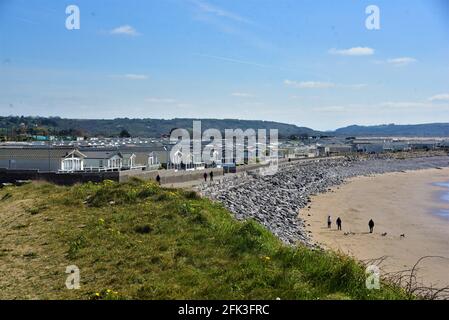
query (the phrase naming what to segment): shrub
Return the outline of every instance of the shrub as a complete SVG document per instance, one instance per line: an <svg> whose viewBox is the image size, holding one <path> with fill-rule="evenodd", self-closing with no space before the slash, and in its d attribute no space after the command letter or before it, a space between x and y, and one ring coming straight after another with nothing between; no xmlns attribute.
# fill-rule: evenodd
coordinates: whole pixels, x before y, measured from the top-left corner
<svg viewBox="0 0 449 320"><path fill-rule="evenodd" d="M186 199L197 200L201 198L199 194L197 192L193 191L188 191L184 193L184 195Z"/></svg>

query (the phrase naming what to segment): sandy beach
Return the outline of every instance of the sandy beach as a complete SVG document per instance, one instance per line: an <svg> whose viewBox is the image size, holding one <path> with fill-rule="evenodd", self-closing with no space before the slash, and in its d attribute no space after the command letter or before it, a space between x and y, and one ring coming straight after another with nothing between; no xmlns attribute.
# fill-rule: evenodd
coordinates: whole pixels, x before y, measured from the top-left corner
<svg viewBox="0 0 449 320"><path fill-rule="evenodd" d="M334 188L329 192L312 197L311 207L301 210L300 216L304 219L313 239L325 247L348 254L360 260L374 259L384 256L388 256L381 268L386 272L393 272L411 268L422 256L442 256L448 259L430 258L423 261L418 272L418 280L424 284L443 288L449 284L449 219L433 214L439 210L449 210L449 203L444 203L438 199L444 188L432 184L449 181L449 168L391 173L350 179L344 184ZM372 218L375 223L374 234L369 234L368 221ZM337 231L335 221L339 215L342 220L342 231ZM332 216L332 228L328 229L326 223L328 214Z"/></svg>

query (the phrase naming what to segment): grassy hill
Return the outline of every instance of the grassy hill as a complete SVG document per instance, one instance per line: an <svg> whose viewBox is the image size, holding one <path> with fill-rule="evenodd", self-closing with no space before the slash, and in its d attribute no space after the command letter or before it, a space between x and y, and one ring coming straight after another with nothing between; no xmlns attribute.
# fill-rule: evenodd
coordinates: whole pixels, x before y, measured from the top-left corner
<svg viewBox="0 0 449 320"><path fill-rule="evenodd" d="M364 269L350 258L330 252L315 251L299 246L295 248L283 246L271 233L253 221L238 222L220 205L198 197L194 192L161 188L152 183L135 180L123 185L109 181L99 184L90 183L71 187L64 187L43 183L34 183L19 187L11 186L0 190L0 298L53 299L277 299L387 299L405 298L402 290L384 284L380 290L369 291L365 287ZM65 289L66 268L69 264L80 268L81 287L78 291Z"/></svg>
<svg viewBox="0 0 449 320"><path fill-rule="evenodd" d="M404 136L437 137L449 137L449 123L432 123L430 124L402 125L389 124L387 125L363 126L353 125L335 130L332 134L343 136Z"/></svg>

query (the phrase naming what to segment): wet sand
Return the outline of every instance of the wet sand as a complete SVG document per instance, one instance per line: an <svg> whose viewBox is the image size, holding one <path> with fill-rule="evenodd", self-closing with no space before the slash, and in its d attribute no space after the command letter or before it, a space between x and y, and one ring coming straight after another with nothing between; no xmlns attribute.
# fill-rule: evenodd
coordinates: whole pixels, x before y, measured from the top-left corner
<svg viewBox="0 0 449 320"><path fill-rule="evenodd" d="M448 259L432 258L426 259L419 265L418 280L424 284L442 287L449 285L449 219L433 214L440 210L449 210L449 204L440 200L441 192L448 189L432 184L449 181L449 168L443 168L385 174L367 177L357 177L340 186L333 188L331 192L312 197L311 208L301 210L300 216L305 219L313 239L325 247L348 254L360 260L365 260L388 256L381 268L387 273L409 269L423 256L442 256ZM368 221L372 218L375 223L374 234L369 234ZM339 215L342 220L342 231L337 231L335 221ZM327 215L332 215L332 229L327 228Z"/></svg>

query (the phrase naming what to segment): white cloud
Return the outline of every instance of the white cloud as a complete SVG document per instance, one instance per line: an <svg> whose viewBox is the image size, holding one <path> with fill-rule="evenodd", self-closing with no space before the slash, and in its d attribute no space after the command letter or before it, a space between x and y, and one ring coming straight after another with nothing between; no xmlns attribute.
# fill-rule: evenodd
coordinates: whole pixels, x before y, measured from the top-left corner
<svg viewBox="0 0 449 320"><path fill-rule="evenodd" d="M354 48L344 49L336 49L334 48L329 50L330 54L346 56L364 56L373 55L375 51L374 49L367 47L352 47Z"/></svg>
<svg viewBox="0 0 449 320"><path fill-rule="evenodd" d="M302 89L321 89L336 88L340 88L359 89L367 87L367 85L365 84L336 84L331 82L303 81L301 82L289 80L284 80L284 84L291 87Z"/></svg>
<svg viewBox="0 0 449 320"><path fill-rule="evenodd" d="M249 93L237 92L233 92L235 93L231 93L231 96L238 97L247 98L251 98L255 96Z"/></svg>
<svg viewBox="0 0 449 320"><path fill-rule="evenodd" d="M120 26L110 31L110 34L115 35L120 35L133 36L137 36L141 34L137 32L136 29L129 25L122 25L124 26Z"/></svg>
<svg viewBox="0 0 449 320"><path fill-rule="evenodd" d="M335 84L330 82L322 82L310 81L300 82L288 80L284 80L284 84L288 86L289 86L302 89L322 89L331 88L335 87Z"/></svg>
<svg viewBox="0 0 449 320"><path fill-rule="evenodd" d="M146 102L155 103L169 104L176 103L177 101L176 99L170 98L165 98L152 97L145 99Z"/></svg>
<svg viewBox="0 0 449 320"><path fill-rule="evenodd" d="M416 62L417 60L413 58L409 57L399 57L401 58L396 58L388 59L386 63L391 64L395 66L405 66L412 63Z"/></svg>
<svg viewBox="0 0 449 320"><path fill-rule="evenodd" d="M148 79L148 76L143 74L125 74L123 77L130 80L144 80Z"/></svg>
<svg viewBox="0 0 449 320"><path fill-rule="evenodd" d="M443 102L449 101L449 93L441 93L443 94L438 94L431 97L427 100L434 102L436 102L445 101Z"/></svg>

